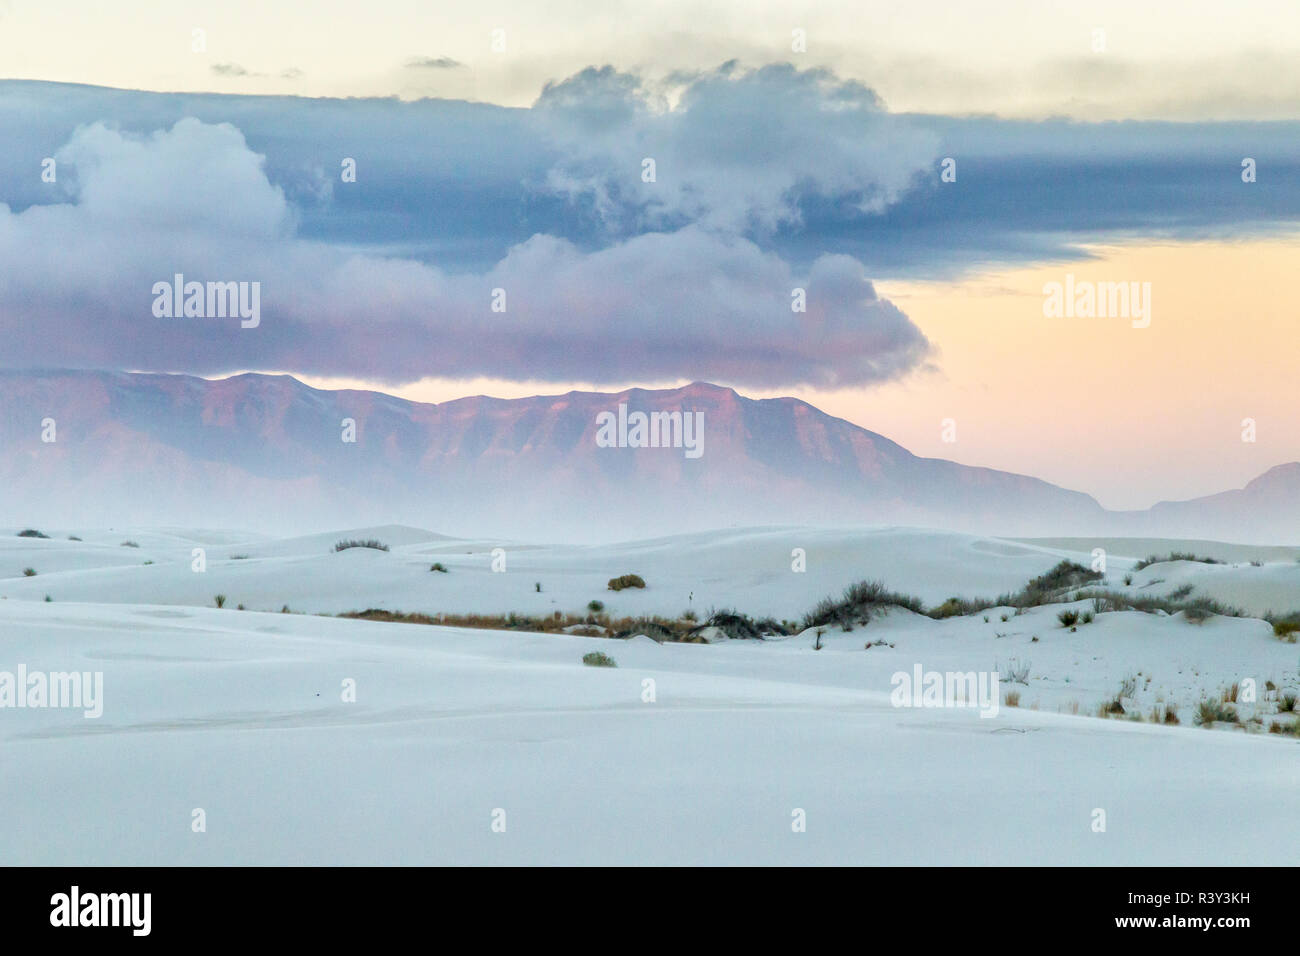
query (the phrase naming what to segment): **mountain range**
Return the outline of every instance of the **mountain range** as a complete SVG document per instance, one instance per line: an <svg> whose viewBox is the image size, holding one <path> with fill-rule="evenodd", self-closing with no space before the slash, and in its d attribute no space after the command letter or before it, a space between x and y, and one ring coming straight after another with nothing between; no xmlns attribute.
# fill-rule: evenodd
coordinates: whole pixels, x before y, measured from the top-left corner
<svg viewBox="0 0 1300 956"><path fill-rule="evenodd" d="M624 539L738 525L797 524L907 524L999 535L1155 535L1287 544L1300 541L1300 462L1277 466L1242 489L1136 512L1107 512L1091 496L1027 476L914 455L897 443L794 398L749 399L721 386L699 382L676 389L581 392L507 400L476 396L430 405L371 391L314 389L287 375L244 374L214 381L185 375L74 370L22 371L0 371L0 480L5 490L0 523L50 526L180 525L291 532L386 523L414 524L461 536L586 541ZM700 413L699 447L639 447L638 412L675 438L673 413Z"/></svg>

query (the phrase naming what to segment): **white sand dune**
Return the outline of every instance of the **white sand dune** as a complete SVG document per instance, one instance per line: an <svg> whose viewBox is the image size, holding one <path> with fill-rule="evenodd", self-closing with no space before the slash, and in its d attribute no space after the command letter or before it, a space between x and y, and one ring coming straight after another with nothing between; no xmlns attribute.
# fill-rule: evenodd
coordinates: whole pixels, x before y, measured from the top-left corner
<svg viewBox="0 0 1300 956"><path fill-rule="evenodd" d="M417 610L575 610L596 596L621 613L681 611L685 598L789 617L850 581L871 576L930 599L1014 589L1073 550L905 529L862 531L753 530L595 548L505 546L508 571L490 571L491 542L445 541L427 532L387 527L281 541L174 532L21 539L0 532L0 670L103 672L103 716L92 720L71 709L1 709L0 859L17 864L501 863L1286 864L1300 797L1300 754L1295 737L1266 734L1280 692L1300 690L1297 646L1280 642L1262 620L1107 613L1071 632L1057 621L1058 606L935 620L897 609L847 634L835 629L776 641L686 645L397 624L232 609L234 603L316 612L371 605ZM1016 706L983 719L975 708L902 708L891 705L892 675L913 670L1008 672L1011 660L1030 669ZM1193 727L1195 703L1251 680L1260 699L1237 704L1242 720L1261 717L1255 731ZM1128 715L1173 704L1181 727L1091 717L1131 677ZM644 594L603 592L604 580L630 570L650 582ZM333 539L377 536L393 550L329 552ZM617 669L583 667L580 658L593 649L615 657ZM1201 566L1186 573L1258 573L1265 568ZM190 549L207 546L208 571L190 571ZM807 548L808 572L790 571L790 548ZM207 832L191 832L193 809L206 812ZM22 564L61 569L15 578ZM1171 582L1183 569L1158 565L1139 573L1160 572ZM806 812L807 832L791 832L795 810ZM506 832L492 831L494 810L505 810ZM1091 829L1096 809L1106 811L1106 832ZM341 699L346 680L356 681L356 702ZM209 606L216 591L230 595L226 610ZM427 571L434 559L452 568L447 575Z"/></svg>
<svg viewBox="0 0 1300 956"><path fill-rule="evenodd" d="M991 595L1013 590L1073 552L968 535L910 529L753 529L700 533L605 546L541 545L495 540L462 540L415 529L390 526L354 529L283 540L188 537L122 533L83 535L84 543L66 541L67 532L50 532L51 540L16 538L16 530L0 529L0 598L35 600L153 603L211 606L216 593L254 610L279 610L285 603L295 610L330 613L373 607L430 612L547 614L557 610L578 612L596 598L617 615L704 613L711 607L737 606L754 615L797 618L818 600L862 578L874 578L933 603L957 595ZM375 538L390 546L389 552L361 549L333 553L335 541ZM609 578L635 572L647 580L646 590L607 591ZM193 548L206 547L206 572L193 572ZM795 548L806 554L806 572L793 572ZM493 550L504 550L505 572L493 572ZM448 574L429 572L434 561L447 566ZM138 541L140 549L120 547L121 540ZM34 578L21 577L26 566L39 572Z"/></svg>
<svg viewBox="0 0 1300 956"><path fill-rule="evenodd" d="M1141 646L1160 686L1243 671L1283 670L1281 645L1241 620L1195 627L1133 614L1109 615L1075 634L1051 633L1045 611L1017 618L1016 635L997 639L976 627L897 614L864 630L897 646L862 649L863 630L835 638L819 653L806 641L698 646L472 631L245 611L0 602L5 666L104 671L104 715L96 721L65 710L0 711L5 771L0 777L0 857L11 863L79 864L396 863L888 863L1283 864L1291 859L1290 833L1300 803L1300 763L1294 741L1262 735L1152 726L1057 713L1053 703L1105 694ZM918 660L934 668L984 666L1011 652L1032 655L1035 675L1023 695L1042 709L1005 709L989 720L970 710L897 709L889 705L889 674ZM618 669L583 668L580 655L598 647L618 659ZM339 700L343 680L356 680L357 702ZM1042 627L1045 637L1030 652L1023 632ZM195 808L206 812L206 833L190 831ZM1106 811L1106 833L1091 830L1094 809ZM795 810L806 811L807 831L791 832ZM491 830L496 809L505 809L506 832ZM645 680L655 681L656 702L643 702Z"/></svg>

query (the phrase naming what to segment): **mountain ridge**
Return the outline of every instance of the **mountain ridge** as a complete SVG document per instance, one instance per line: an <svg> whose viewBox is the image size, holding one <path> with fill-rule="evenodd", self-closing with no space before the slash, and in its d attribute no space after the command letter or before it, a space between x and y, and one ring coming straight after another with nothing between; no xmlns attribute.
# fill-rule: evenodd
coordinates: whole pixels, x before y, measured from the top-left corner
<svg viewBox="0 0 1300 956"><path fill-rule="evenodd" d="M1091 496L1027 475L915 455L895 441L792 397L749 399L730 387L699 381L668 390L633 387L614 392L581 391L506 400L478 394L431 404L368 390L314 388L287 374L243 373L220 379L165 373L46 369L0 371L0 441L12 452L0 459L0 479L18 495L4 507L12 522L85 520L96 514L121 523L263 525L291 532L344 524L411 523L460 534L523 537L542 535L595 540L690 531L731 524L908 524L994 534L1146 533L1182 524L1202 535L1223 517L1239 526L1300 537L1295 488L1300 488L1300 462L1278 465L1242 488L1184 502L1162 502L1146 512L1108 512ZM703 412L702 455L694 461L679 448L597 447L597 422L621 404L643 413ZM42 441L42 422L53 419L56 440ZM347 420L354 423L355 441L347 442Z"/></svg>

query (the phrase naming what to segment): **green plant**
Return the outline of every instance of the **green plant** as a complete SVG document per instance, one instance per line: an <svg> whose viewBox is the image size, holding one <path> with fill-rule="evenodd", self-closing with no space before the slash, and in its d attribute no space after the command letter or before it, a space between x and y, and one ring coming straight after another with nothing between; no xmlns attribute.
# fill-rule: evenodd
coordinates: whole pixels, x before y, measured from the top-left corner
<svg viewBox="0 0 1300 956"><path fill-rule="evenodd" d="M1203 699L1198 703L1195 722L1198 726L1208 727L1217 722L1240 723L1240 719L1235 709L1229 704L1222 702Z"/></svg>
<svg viewBox="0 0 1300 956"><path fill-rule="evenodd" d="M788 634L783 626L770 618L756 621L741 613L730 609L712 611L702 627L713 627L722 631L730 639L744 639L761 640L766 633Z"/></svg>
<svg viewBox="0 0 1300 956"><path fill-rule="evenodd" d="M429 569L432 572L448 573L448 570L445 565L440 562L434 562Z"/></svg>
<svg viewBox="0 0 1300 956"><path fill-rule="evenodd" d="M1210 564L1218 564L1223 563L1216 559L1198 556L1192 553L1174 551L1164 557L1156 555L1151 555L1140 561L1134 566L1134 570L1142 570L1154 564L1178 561L1186 561Z"/></svg>
<svg viewBox="0 0 1300 956"><path fill-rule="evenodd" d="M28 577L32 577L37 575L36 569L28 567L23 570L24 576Z"/></svg>
<svg viewBox="0 0 1300 956"><path fill-rule="evenodd" d="M1072 609L1066 609L1057 614L1058 619L1064 627L1071 627L1077 624L1079 620L1079 612Z"/></svg>
<svg viewBox="0 0 1300 956"><path fill-rule="evenodd" d="M889 607L901 607L919 614L926 612L922 603L917 597L890 591L879 581L861 581L847 587L839 600L829 597L822 600L805 617L801 628L819 627L827 625L837 625L848 631L855 624L868 622L872 615Z"/></svg>
<svg viewBox="0 0 1300 956"><path fill-rule="evenodd" d="M582 661L584 665L596 667L617 667L617 663L613 659L601 652L589 652L583 656Z"/></svg>
<svg viewBox="0 0 1300 956"><path fill-rule="evenodd" d="M659 643L675 640L675 635L668 623L656 618L640 618L625 622L625 626L615 635L619 637L632 637L639 634L650 638Z"/></svg>
<svg viewBox="0 0 1300 956"><path fill-rule="evenodd" d="M386 552L389 551L389 547L376 539L366 539L362 540L354 539L345 539L336 543L333 550L336 553L350 549L358 548L378 550Z"/></svg>
<svg viewBox="0 0 1300 956"><path fill-rule="evenodd" d="M597 614L603 612L606 606L600 601L594 599L588 602L587 607L588 611L593 614Z"/></svg>
<svg viewBox="0 0 1300 956"><path fill-rule="evenodd" d="M217 608L223 608L226 601L226 595L222 594L217 594L214 598L214 603Z"/></svg>
<svg viewBox="0 0 1300 956"><path fill-rule="evenodd" d="M1300 619L1287 619L1275 621L1273 625L1273 631L1274 635L1281 639L1286 639L1291 643L1295 643L1296 639L1295 635L1300 631Z"/></svg>
<svg viewBox="0 0 1300 956"><path fill-rule="evenodd" d="M609 590L618 591L629 588L645 588L646 584L640 576L635 574L625 574L618 577L612 578L608 581L607 586Z"/></svg>
<svg viewBox="0 0 1300 956"><path fill-rule="evenodd" d="M28 538L35 538L48 539L49 535L43 533L35 529L28 528L19 532L17 536Z"/></svg>
<svg viewBox="0 0 1300 956"><path fill-rule="evenodd" d="M121 543L121 546L125 547L136 548L138 549L141 546L136 542L128 540Z"/></svg>

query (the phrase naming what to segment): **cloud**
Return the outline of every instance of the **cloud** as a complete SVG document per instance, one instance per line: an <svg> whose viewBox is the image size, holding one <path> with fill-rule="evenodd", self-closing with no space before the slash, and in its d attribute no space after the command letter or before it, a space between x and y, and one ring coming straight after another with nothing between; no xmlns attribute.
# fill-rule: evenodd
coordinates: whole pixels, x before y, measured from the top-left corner
<svg viewBox="0 0 1300 956"><path fill-rule="evenodd" d="M462 68L464 64L449 57L414 57L407 60L405 64L405 68L418 69L451 69Z"/></svg>
<svg viewBox="0 0 1300 956"><path fill-rule="evenodd" d="M80 130L56 153L69 202L33 206L17 213L0 206L0 329L7 365L117 367L216 374L241 369L274 369L402 383L433 375L606 383L708 378L744 386L847 385L884 381L912 370L930 353L930 343L899 309L878 297L859 263L845 255L824 255L802 272L747 238L704 224L635 236L590 252L563 238L540 234L516 245L486 272L452 272L409 258L379 256L296 236L294 211L238 128L186 119L165 130L137 136L96 124ZM151 312L154 282L169 282L176 272L193 281L260 281L262 325L243 330L236 319L156 319ZM791 310L792 291L806 289L807 312ZM496 289L505 290L505 312L491 309Z"/></svg>
<svg viewBox="0 0 1300 956"><path fill-rule="evenodd" d="M804 271L823 253L841 253L869 263L875 276L945 278L993 263L1022 264L1085 255L1085 244L1149 236L1177 239L1259 236L1293 228L1300 219L1300 122L1209 123L1013 121L990 117L898 116L880 112L873 94L824 74L811 78L792 70L745 71L733 66L674 78L662 88L609 69L556 84L532 110L453 100L342 99L137 92L27 81L0 81L0 125L7 133L0 155L0 200L17 209L64 200L60 185L44 183L30 171L82 127L110 116L122 130L145 136L187 117L236 126L265 161L266 176L296 204L300 237L415 258L454 271L486 271L535 233L562 237L585 249L603 248L649 231L672 231L694 222L744 235ZM937 156L957 159L958 182L939 184ZM343 186L337 175L344 156L358 159L359 182ZM1238 166L1245 155L1258 159L1259 182L1243 186ZM894 155L882 142L910 143L919 131L923 148ZM641 183L641 160L656 158L657 183ZM724 106L725 93L748 105ZM759 80L774 92L755 96ZM858 128L882 130L876 141Z"/></svg>
<svg viewBox="0 0 1300 956"><path fill-rule="evenodd" d="M281 189L267 181L261 157L249 149L242 133L230 124L211 125L185 118L168 131L158 131L144 137L126 135L99 123L80 129L54 156L65 169L63 184L76 201L79 218L98 227L147 232L189 232L270 240L290 234L294 218Z"/></svg>
<svg viewBox="0 0 1300 956"><path fill-rule="evenodd" d="M631 215L652 226L693 220L737 231L752 229L767 231L800 222L800 199L810 196L832 197L865 213L877 213L894 202L937 160L938 137L909 120L888 114L872 90L819 69L800 71L785 64L747 71L731 63L715 70L676 78L666 89L650 88L638 77L609 68L588 69L560 83L548 84L531 112L542 134L564 157L547 172L546 187L575 201L589 201L602 219L623 225ZM654 182L645 182L646 160L654 162Z"/></svg>

